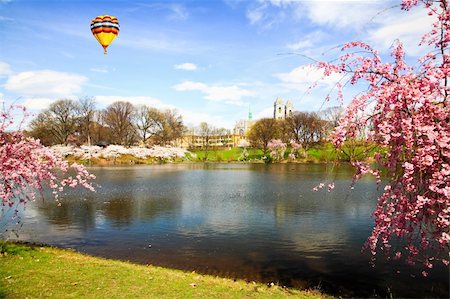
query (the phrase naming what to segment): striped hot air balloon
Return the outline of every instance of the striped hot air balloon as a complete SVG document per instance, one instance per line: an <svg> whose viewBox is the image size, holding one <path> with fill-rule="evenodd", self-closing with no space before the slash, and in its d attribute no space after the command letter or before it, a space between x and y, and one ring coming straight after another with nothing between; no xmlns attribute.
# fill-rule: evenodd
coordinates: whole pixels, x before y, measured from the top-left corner
<svg viewBox="0 0 450 299"><path fill-rule="evenodd" d="M113 16L105 15L101 15L93 19L91 23L91 31L94 36L102 46L104 49L104 54L108 53L107 52L107 48L114 39L118 35L120 27L117 18Z"/></svg>

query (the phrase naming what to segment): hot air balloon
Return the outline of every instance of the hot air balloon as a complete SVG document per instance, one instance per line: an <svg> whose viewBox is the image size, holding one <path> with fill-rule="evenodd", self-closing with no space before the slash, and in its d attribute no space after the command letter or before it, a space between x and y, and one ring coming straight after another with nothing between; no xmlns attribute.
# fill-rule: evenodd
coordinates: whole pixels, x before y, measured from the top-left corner
<svg viewBox="0 0 450 299"><path fill-rule="evenodd" d="M92 20L91 25L91 31L94 36L102 46L104 49L104 54L107 55L107 48L114 39L118 35L120 27L117 18L112 16L106 15L98 16Z"/></svg>

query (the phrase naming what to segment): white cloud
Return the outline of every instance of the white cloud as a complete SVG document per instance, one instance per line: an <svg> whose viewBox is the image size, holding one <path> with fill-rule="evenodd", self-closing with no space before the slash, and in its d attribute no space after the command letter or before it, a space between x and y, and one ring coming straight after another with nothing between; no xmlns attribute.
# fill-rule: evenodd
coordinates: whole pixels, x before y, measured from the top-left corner
<svg viewBox="0 0 450 299"><path fill-rule="evenodd" d="M206 122L211 125L218 128L233 128L233 120L229 119L225 119L222 115L211 115L210 113L206 113L194 111L183 109L178 109L178 111L183 117L183 123L189 127L192 126L197 126L202 122Z"/></svg>
<svg viewBox="0 0 450 299"><path fill-rule="evenodd" d="M256 24L263 20L265 14L264 11L266 7L265 6L261 6L253 9L248 9L246 13L246 16L250 23L252 25Z"/></svg>
<svg viewBox="0 0 450 299"><path fill-rule="evenodd" d="M49 98L26 98L23 103L22 105L28 109L31 110L40 110L47 109L50 105L52 103L57 100Z"/></svg>
<svg viewBox="0 0 450 299"><path fill-rule="evenodd" d="M60 51L60 54L65 57L70 59L74 59L75 57L76 56L71 53L64 51Z"/></svg>
<svg viewBox="0 0 450 299"><path fill-rule="evenodd" d="M263 108L262 110L258 111L253 115L253 119L269 118L273 117L274 113L274 109L273 106L271 106L269 107Z"/></svg>
<svg viewBox="0 0 450 299"><path fill-rule="evenodd" d="M432 27L433 17L429 17L424 9L418 9L402 13L399 15L390 15L379 19L380 25L377 29L369 30L369 39L376 49L383 51L387 51L392 45L396 39L400 40L404 45L406 53L412 55L424 54L425 48L417 46L421 40L421 36L428 32Z"/></svg>
<svg viewBox="0 0 450 299"><path fill-rule="evenodd" d="M9 17L1 16L0 17L0 22L10 22L14 21L14 19Z"/></svg>
<svg viewBox="0 0 450 299"><path fill-rule="evenodd" d="M302 40L295 43L288 44L287 47L288 49L293 50L299 50L309 48L313 46L313 42L311 40L305 39L307 40Z"/></svg>
<svg viewBox="0 0 450 299"><path fill-rule="evenodd" d="M37 71L29 71L16 74L10 76L4 86L6 90L10 91L22 96L31 97L69 97L81 91L83 84L87 81L86 77L77 74L47 70L41 70Z"/></svg>
<svg viewBox="0 0 450 299"><path fill-rule="evenodd" d="M324 78L324 74L323 71L312 66L308 65L309 66L300 66L287 73L278 73L273 75L281 81L281 85L286 88L291 90L306 91L310 87L316 84L319 86L331 87L335 85L342 77L342 75L336 74L332 74L331 76Z"/></svg>
<svg viewBox="0 0 450 299"><path fill-rule="evenodd" d="M251 25L257 25L261 28L265 30L270 29L281 22L286 19L287 15L282 9L275 10L271 9L271 3L266 1L259 1L256 5L252 4L246 11L246 17Z"/></svg>
<svg viewBox="0 0 450 299"><path fill-rule="evenodd" d="M103 73L108 73L108 69L106 67L103 67L99 68L92 68L88 69L92 72Z"/></svg>
<svg viewBox="0 0 450 299"><path fill-rule="evenodd" d="M0 78L3 77L5 77L11 74L11 70L10 65L4 62L0 62Z"/></svg>
<svg viewBox="0 0 450 299"><path fill-rule="evenodd" d="M177 52L182 52L189 48L185 42L173 40L169 40L168 38L138 37L132 37L128 38L123 38L120 40L120 44L125 46L137 49L146 50L166 51Z"/></svg>
<svg viewBox="0 0 450 299"><path fill-rule="evenodd" d="M134 3L134 6L128 8L124 11L129 12L133 12L133 13L138 11L142 13L143 12L148 11L156 13L159 15L165 15L165 18L169 20L183 21L188 19L190 15L188 9L183 4L175 3L164 3L164 1L160 2L153 3L153 1L146 1L151 3L145 3L145 1L140 1L143 3Z"/></svg>
<svg viewBox="0 0 450 299"><path fill-rule="evenodd" d="M99 106L105 107L117 101L121 101L133 103L131 104L135 105L145 105L159 109L172 109L177 108L172 105L164 104L161 100L148 96L104 96L100 95L95 97L96 102L101 105Z"/></svg>
<svg viewBox="0 0 450 299"><path fill-rule="evenodd" d="M291 50L295 51L300 50L311 48L322 41L324 39L325 35L322 31L314 31L302 37L302 39L297 42L289 44L286 47Z"/></svg>
<svg viewBox="0 0 450 299"><path fill-rule="evenodd" d="M367 1L355 0L319 0L309 1L287 0L259 0L257 4L253 4L247 9L246 16L251 25L259 24L267 28L275 23L280 22L287 18L299 21L306 17L315 23L321 25L329 25L330 27L339 28L349 27L358 28L364 26L383 9L390 4L386 1L366 0Z"/></svg>
<svg viewBox="0 0 450 299"><path fill-rule="evenodd" d="M394 6L395 2L381 1L366 1L348 0L346 1L310 1L302 2L306 7L306 14L308 18L316 24L340 29L351 28L355 30L367 32L360 39L364 40L382 52L388 52L395 40L400 40L404 45L407 54L416 56L423 54L426 50L418 46L423 35L431 30L433 17L427 16L427 10L420 7L416 7L409 11L401 11L398 5Z"/></svg>
<svg viewBox="0 0 450 299"><path fill-rule="evenodd" d="M306 1L301 3L306 6L307 15L310 20L319 25L326 25L335 28L341 28L350 27L360 29L367 25L379 12L386 8L387 3L383 1Z"/></svg>
<svg viewBox="0 0 450 299"><path fill-rule="evenodd" d="M182 21L187 20L189 17L189 13L185 6L184 6L180 4L173 4L169 6L171 13L170 13L168 18L171 20L175 20Z"/></svg>
<svg viewBox="0 0 450 299"><path fill-rule="evenodd" d="M241 98L249 96L251 97L256 95L255 92L245 89L244 89L237 85L219 86L221 85L208 85L204 83L198 82L186 81L181 83L174 86L173 88L178 91L199 91L205 94L205 99L217 102L223 102L229 104L241 106L245 105Z"/></svg>
<svg viewBox="0 0 450 299"><path fill-rule="evenodd" d="M192 63L184 63L180 64L174 65L175 70L176 69L190 71L194 71L198 69L197 65Z"/></svg>

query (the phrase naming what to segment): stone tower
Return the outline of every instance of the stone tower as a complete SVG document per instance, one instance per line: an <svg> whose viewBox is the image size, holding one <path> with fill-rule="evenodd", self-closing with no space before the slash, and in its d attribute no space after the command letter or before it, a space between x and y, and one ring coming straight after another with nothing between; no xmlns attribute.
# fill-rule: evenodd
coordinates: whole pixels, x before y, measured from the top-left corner
<svg viewBox="0 0 450 299"><path fill-rule="evenodd" d="M293 115L294 109L293 103L289 100L286 102L285 109L285 118L291 117Z"/></svg>
<svg viewBox="0 0 450 299"><path fill-rule="evenodd" d="M282 99L278 96L274 104L274 119L278 120L282 120L287 118L293 115L294 111L294 106L291 100L287 101L285 105Z"/></svg>
<svg viewBox="0 0 450 299"><path fill-rule="evenodd" d="M285 117L285 108L283 104L283 102L281 98L277 97L277 98L274 104L274 119L284 119Z"/></svg>

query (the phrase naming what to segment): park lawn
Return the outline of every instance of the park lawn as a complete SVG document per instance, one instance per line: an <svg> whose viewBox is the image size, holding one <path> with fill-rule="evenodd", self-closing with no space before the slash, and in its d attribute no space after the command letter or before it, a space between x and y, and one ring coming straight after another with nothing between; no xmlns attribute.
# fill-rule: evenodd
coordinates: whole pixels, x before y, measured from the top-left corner
<svg viewBox="0 0 450 299"><path fill-rule="evenodd" d="M324 143L326 144L316 145L308 149L307 155L305 159L304 158L305 162L333 162L338 160L338 156L339 156L338 152L335 147L331 144L329 143Z"/></svg>
<svg viewBox="0 0 450 299"><path fill-rule="evenodd" d="M42 297L55 298L287 298L331 298L314 290L302 291L275 286L269 287L263 284L245 282L188 272L152 266L138 265L126 262L111 260L89 256L72 251L48 247L10 243L0 241L0 298L38 298Z"/></svg>
<svg viewBox="0 0 450 299"><path fill-rule="evenodd" d="M243 153L243 149L238 147L228 149L208 149L208 161L217 162L239 161L239 159ZM248 147L247 151L249 155L248 160L260 160L263 155L262 150L249 148ZM196 150L192 152L194 152L197 158L197 161L204 161L205 154L205 150Z"/></svg>

